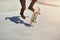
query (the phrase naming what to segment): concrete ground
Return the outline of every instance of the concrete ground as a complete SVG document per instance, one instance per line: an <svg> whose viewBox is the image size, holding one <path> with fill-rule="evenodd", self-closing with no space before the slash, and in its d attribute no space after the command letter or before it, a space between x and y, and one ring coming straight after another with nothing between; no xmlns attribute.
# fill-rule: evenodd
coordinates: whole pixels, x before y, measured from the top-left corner
<svg viewBox="0 0 60 40"><path fill-rule="evenodd" d="M33 28L29 22L32 14L32 12L30 10L26 9L24 13L24 14L26 17L26 19L22 19L19 14L19 11L7 12L0 12L0 40L60 40L60 7L56 7L44 5L36 3L34 6L34 8L38 6L39 8L40 6L41 11L39 12L42 14L37 17L37 23L33 24L34 25ZM30 3L27 3L27 7L28 5Z"/></svg>

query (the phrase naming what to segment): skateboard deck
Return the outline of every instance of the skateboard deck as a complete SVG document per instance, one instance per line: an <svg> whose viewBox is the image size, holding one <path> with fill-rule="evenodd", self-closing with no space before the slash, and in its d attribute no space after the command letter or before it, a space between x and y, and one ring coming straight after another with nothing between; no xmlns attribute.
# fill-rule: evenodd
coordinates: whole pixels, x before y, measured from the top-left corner
<svg viewBox="0 0 60 40"><path fill-rule="evenodd" d="M33 23L37 23L37 21L36 20L38 15L40 15L40 11L39 13L40 9L38 6L36 9L35 8L31 18L30 23L32 24Z"/></svg>

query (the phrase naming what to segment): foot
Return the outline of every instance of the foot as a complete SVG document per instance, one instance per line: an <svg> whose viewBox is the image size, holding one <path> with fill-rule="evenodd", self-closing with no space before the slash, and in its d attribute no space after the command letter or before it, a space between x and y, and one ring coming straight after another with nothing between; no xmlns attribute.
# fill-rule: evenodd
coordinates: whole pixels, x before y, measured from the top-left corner
<svg viewBox="0 0 60 40"><path fill-rule="evenodd" d="M34 11L34 9L32 7L28 7L28 9L32 11L33 13Z"/></svg>
<svg viewBox="0 0 60 40"><path fill-rule="evenodd" d="M27 18L24 16L24 10L26 9L22 8L20 14L23 19Z"/></svg>
<svg viewBox="0 0 60 40"><path fill-rule="evenodd" d="M26 19L26 17L22 14L20 12L21 17L24 19Z"/></svg>

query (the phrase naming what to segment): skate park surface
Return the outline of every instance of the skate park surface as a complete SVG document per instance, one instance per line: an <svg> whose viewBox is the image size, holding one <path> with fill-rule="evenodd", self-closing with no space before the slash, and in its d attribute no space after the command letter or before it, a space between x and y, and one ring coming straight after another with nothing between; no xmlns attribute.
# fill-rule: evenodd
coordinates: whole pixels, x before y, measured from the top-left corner
<svg viewBox="0 0 60 40"><path fill-rule="evenodd" d="M21 11L18 9L19 7L15 10L15 11L13 11L14 10L14 7L12 9L8 10L8 8L6 10L2 10L2 9L0 10L1 12L0 12L0 40L60 40L60 7L56 7L56 6L47 6L47 5L39 4L39 3L37 3L34 6L35 9L37 6L40 7L41 10L40 10L40 13L42 14L37 17L37 23L34 23L32 27L31 24L29 23L30 22L30 18L31 18L32 12L31 11L27 9L25 10L24 15L26 16L26 19L22 19L19 13ZM27 2L27 8L30 2ZM8 10L8 12L4 12ZM2 11L4 11L3 13ZM13 10L12 10L13 9ZM12 11L11 11L12 10ZM17 11L16 10L17 10Z"/></svg>

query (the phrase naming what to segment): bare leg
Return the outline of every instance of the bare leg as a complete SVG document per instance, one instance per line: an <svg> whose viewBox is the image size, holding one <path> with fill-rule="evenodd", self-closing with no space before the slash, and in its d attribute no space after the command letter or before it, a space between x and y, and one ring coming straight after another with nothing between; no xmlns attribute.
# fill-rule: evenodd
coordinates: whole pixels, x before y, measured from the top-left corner
<svg viewBox="0 0 60 40"><path fill-rule="evenodd" d="M25 19L24 12L26 8L26 4L25 0L20 0L21 6L22 6L20 14L23 19Z"/></svg>
<svg viewBox="0 0 60 40"><path fill-rule="evenodd" d="M33 6L37 0L32 0L32 1L29 7L27 8L30 9L33 13L34 11Z"/></svg>

